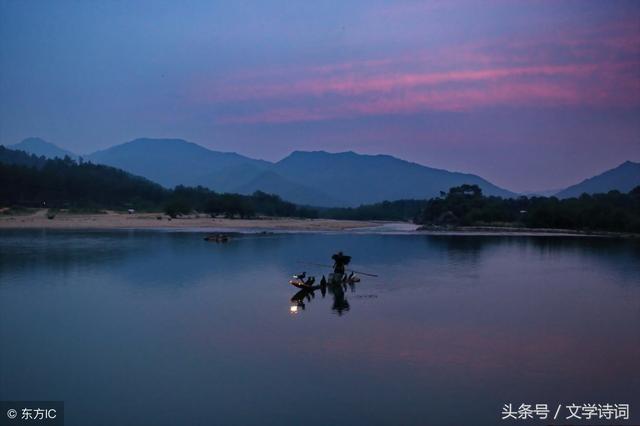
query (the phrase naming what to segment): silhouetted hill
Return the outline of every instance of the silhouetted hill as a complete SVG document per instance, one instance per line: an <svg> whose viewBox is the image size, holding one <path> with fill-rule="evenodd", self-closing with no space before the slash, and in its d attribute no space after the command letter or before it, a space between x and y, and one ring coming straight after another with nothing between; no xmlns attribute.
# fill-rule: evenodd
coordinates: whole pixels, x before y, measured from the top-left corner
<svg viewBox="0 0 640 426"><path fill-rule="evenodd" d="M505 199L498 197L485 197L477 186L462 185L449 190L446 196L427 200L414 222L426 225L424 229L454 229L460 226L484 226L565 229L588 231L606 231L640 233L640 185L626 193L615 191L562 199L555 197L523 197Z"/></svg>
<svg viewBox="0 0 640 426"><path fill-rule="evenodd" d="M563 198L578 197L582 194L606 193L612 190L617 190L624 193L627 193L640 184L640 163L635 163L627 160L626 162L615 168L593 177L587 179L575 185L569 187L557 193L556 197Z"/></svg>
<svg viewBox="0 0 640 426"><path fill-rule="evenodd" d="M0 146L0 207L44 207L52 209L68 208L73 209L126 209L130 208L156 211L163 210L172 217L182 214L187 214L195 210L213 215L219 215L247 217L257 214L265 215L310 217L317 216L317 211L299 207L276 196L260 192L249 195L231 194L219 194L202 187L192 187L178 186L174 189L167 189L142 177L136 176L114 167L86 162L78 162L70 158L60 159L48 159L13 150Z"/></svg>
<svg viewBox="0 0 640 426"><path fill-rule="evenodd" d="M40 138L35 137L31 137L25 139L19 143L7 146L8 149L18 150L52 159L53 158L63 158L66 156L73 158L77 158L77 155L69 151L62 149L55 145Z"/></svg>
<svg viewBox="0 0 640 426"><path fill-rule="evenodd" d="M235 189L246 185L268 169L272 165L269 163L253 163L249 162L240 164L233 166L227 167L221 170L215 170L207 174L202 176L200 185L210 188L214 188L221 192L234 192Z"/></svg>
<svg viewBox="0 0 640 426"><path fill-rule="evenodd" d="M243 164L250 164L259 167L267 162L256 160L234 153L226 153L209 150L199 145L179 139L154 139L145 138L138 139L91 154L86 159L95 162L120 168L134 174L143 176L166 187L173 187L180 184L185 185L207 185L206 180L211 178L212 174L224 175L226 171ZM213 187L214 190L225 191L226 189Z"/></svg>
<svg viewBox="0 0 640 426"><path fill-rule="evenodd" d="M193 143L178 139L138 139L89 155L88 160L120 168L134 174L143 176L167 187L179 185L201 185L219 192L250 194L258 190L275 194L296 204L323 206L355 206L360 204L411 198L423 199L435 196L451 187L466 183L479 185L487 195L514 196L514 194L496 186L478 176L431 168L385 155L362 155L351 152L332 154L325 152L307 152L297 151L275 164L242 156L238 154L213 151Z"/></svg>
<svg viewBox="0 0 640 426"><path fill-rule="evenodd" d="M43 166L47 161L46 157L28 153L24 151L10 149L0 145L0 164L23 166L39 168Z"/></svg>
<svg viewBox="0 0 640 426"><path fill-rule="evenodd" d="M454 186L465 184L476 184L488 195L510 197L516 194L498 187L475 175L448 171L424 166L385 155L363 155L352 152L332 153L321 151L310 152L296 151L276 164L273 170L289 180L300 180L307 186L318 189L322 188L336 198L344 206L353 206L380 202L385 200L414 199L424 199L436 196ZM296 198L288 197L292 201L296 202Z"/></svg>
<svg viewBox="0 0 640 426"><path fill-rule="evenodd" d="M262 191L267 193L276 194L287 200L292 200L296 203L301 205L322 206L329 206L344 205L345 203L324 192L320 189L307 186L301 183L289 180L272 170L267 170L256 176L250 181L243 185L236 187L234 192L245 194L251 194L257 191Z"/></svg>
<svg viewBox="0 0 640 426"><path fill-rule="evenodd" d="M71 158L59 159L61 158L49 159L0 147L0 205L5 206L14 205L40 207L44 206L53 208L72 207L126 208L130 207L143 208L151 208L161 206L169 192L157 184L112 167L87 163L78 163Z"/></svg>

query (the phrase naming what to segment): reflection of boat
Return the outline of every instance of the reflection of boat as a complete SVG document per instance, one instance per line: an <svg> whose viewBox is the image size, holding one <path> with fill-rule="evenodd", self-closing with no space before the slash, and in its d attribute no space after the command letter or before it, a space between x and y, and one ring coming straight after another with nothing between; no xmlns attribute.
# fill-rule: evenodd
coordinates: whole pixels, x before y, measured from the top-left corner
<svg viewBox="0 0 640 426"><path fill-rule="evenodd" d="M321 286L317 286L312 289L308 289L304 288L299 291L291 298L290 313L292 314L296 314L305 309L306 306L304 302L305 300L309 301L316 296L315 295L314 290Z"/></svg>
<svg viewBox="0 0 640 426"><path fill-rule="evenodd" d="M337 285L340 284L352 284L360 282L360 278L353 272L349 274L341 273L330 273L327 282L329 284Z"/></svg>

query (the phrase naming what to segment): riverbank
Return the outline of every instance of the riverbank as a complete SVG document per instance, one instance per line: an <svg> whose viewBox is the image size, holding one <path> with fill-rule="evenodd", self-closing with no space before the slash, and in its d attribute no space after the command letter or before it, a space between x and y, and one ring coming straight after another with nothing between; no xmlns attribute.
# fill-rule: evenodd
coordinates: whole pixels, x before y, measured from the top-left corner
<svg viewBox="0 0 640 426"><path fill-rule="evenodd" d="M47 218L47 210L42 209L28 214L8 215L0 215L0 229L151 229L155 228L168 229L209 228L236 229L258 229L312 231L339 231L357 228L372 227L378 225L374 222L322 219L274 218L239 219L213 218L206 215L193 215L172 219L161 213L135 213L131 214L109 211L104 213L94 214L57 213L53 219Z"/></svg>
<svg viewBox="0 0 640 426"><path fill-rule="evenodd" d="M511 227L507 226L455 226L449 227L427 226L420 226L415 231L426 234L457 234L464 235L468 234L491 235L521 235L526 236L530 235L549 236L574 236L597 237L632 238L640 238L640 234L602 231L586 231L566 229L544 228Z"/></svg>
<svg viewBox="0 0 640 426"><path fill-rule="evenodd" d="M59 212L52 219L48 218L46 209L26 211L21 214L0 214L0 230L5 229L105 229L212 229L227 230L321 231L341 231L356 230L367 231L369 227L373 232L412 233L430 235L458 235L567 236L627 238L640 238L639 234L598 231L581 231L565 229L512 227L502 226L468 226L450 227L420 226L402 222L363 221L347 220L288 218L264 217L249 219L212 218L207 215L191 215L173 219L162 213L129 213L109 211L91 214Z"/></svg>

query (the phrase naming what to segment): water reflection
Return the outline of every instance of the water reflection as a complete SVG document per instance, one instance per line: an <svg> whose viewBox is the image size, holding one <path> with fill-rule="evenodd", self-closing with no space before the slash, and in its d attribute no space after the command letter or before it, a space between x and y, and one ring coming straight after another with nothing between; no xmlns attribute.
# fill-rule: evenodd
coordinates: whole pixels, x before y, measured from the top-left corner
<svg viewBox="0 0 640 426"><path fill-rule="evenodd" d="M345 291L349 288L355 293L355 285L356 281L343 281L345 282L334 283L328 282L324 285L319 285L308 288L301 289L291 297L290 302L291 302L290 311L293 315L305 310L306 306L305 301L309 304L316 296L316 290L320 293L323 300L328 293L332 298L332 305L331 309L340 316L350 310L350 305L345 295Z"/></svg>
<svg viewBox="0 0 640 426"><path fill-rule="evenodd" d="M305 301L310 302L315 296L315 291L320 290L323 300L328 292L333 298L332 310L340 316L351 308L345 296L345 292L348 286L355 293L355 284L361 280L354 270L346 269L351 261L351 257L340 251L331 257L334 262L333 267L333 272L329 274L328 279L323 275L318 285L315 285L315 276L307 276L306 272L294 275L292 280L288 282L295 287L301 289L291 299L290 313L296 314L306 309ZM363 272L357 273L377 278L377 275ZM322 266L322 264L315 264Z"/></svg>
<svg viewBox="0 0 640 426"><path fill-rule="evenodd" d="M496 425L504 402L569 403L573 401L640 404L640 341L640 243L631 241L592 238L338 234L290 234L265 237L240 235L223 245L203 241L204 234L130 231L102 232L0 232L0 342L11 342L0 347L0 394L7 399L66 401L65 424L78 426L98 417L105 424L185 424L291 424L291 413L307 412L306 426L333 424ZM321 286L332 266L305 266L304 282L313 288L293 288L287 281L299 259L325 264L337 247L354 256L350 269L381 274L380 278L361 277L363 282ZM316 397L295 398L291 395L319 395L333 409L323 410ZM304 370L304 380L282 380Z"/></svg>

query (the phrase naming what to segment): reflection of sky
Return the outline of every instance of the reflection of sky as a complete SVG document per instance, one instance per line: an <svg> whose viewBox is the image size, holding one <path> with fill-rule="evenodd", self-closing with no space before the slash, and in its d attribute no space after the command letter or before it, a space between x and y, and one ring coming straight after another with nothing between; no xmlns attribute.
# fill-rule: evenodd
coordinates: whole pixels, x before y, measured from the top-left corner
<svg viewBox="0 0 640 426"><path fill-rule="evenodd" d="M0 393L15 392L15 399L65 399L72 419L94 412L113 425L113 404L138 423L176 423L209 423L202 419L233 419L239 424L260 423L267 417L280 424L298 414L308 424L350 423L364 419L390 424L442 424L445 417L453 423L493 424L503 402L627 402L637 406L640 338L637 332L640 309L640 261L637 241L552 237L458 237L406 235L292 234L264 237L248 235L222 245L203 242L199 233L123 232L6 232L0 238L0 341L11 343L0 350ZM338 248L354 256L352 267L381 275L378 279L364 277L354 293L345 293L352 309L341 317L331 314L331 297L318 294L299 315L289 315L289 299L297 290L286 284L291 274L305 269L317 277L327 269L301 266L296 260L323 262Z"/></svg>
<svg viewBox="0 0 640 426"><path fill-rule="evenodd" d="M157 2L49 3L1 2L0 7L0 101L1 144L14 143L26 136L39 135L81 154L138 137L183 137L214 148L275 160L295 149L353 150L371 153L388 153L433 166L478 173L508 188L518 190L563 186L629 159L640 160L638 112L640 105L640 5L634 1L517 2L464 0L456 2L296 2L270 1L247 4L239 2Z"/></svg>

